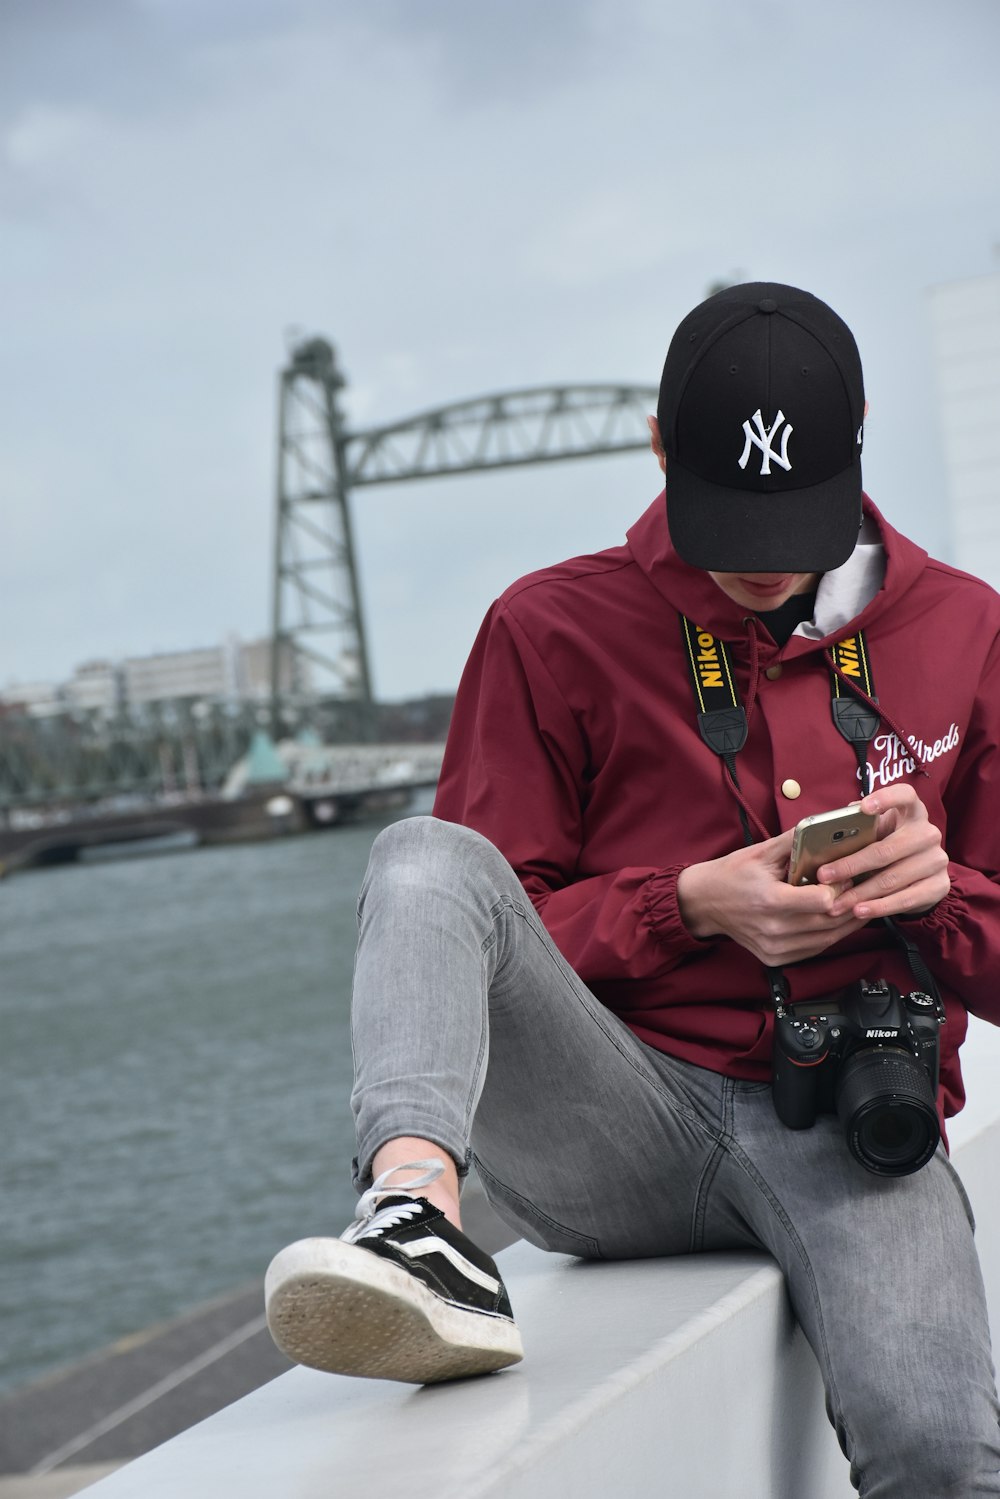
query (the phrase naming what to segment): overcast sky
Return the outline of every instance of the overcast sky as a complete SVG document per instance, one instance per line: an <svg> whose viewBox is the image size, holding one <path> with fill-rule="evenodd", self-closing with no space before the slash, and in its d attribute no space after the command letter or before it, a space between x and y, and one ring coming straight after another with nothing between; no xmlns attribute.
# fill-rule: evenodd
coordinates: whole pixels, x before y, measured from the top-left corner
<svg viewBox="0 0 1000 1499"><path fill-rule="evenodd" d="M264 635L269 626L277 377L294 331L330 337L349 379L344 405L355 428L382 423L449 401L525 385L613 379L655 384L674 324L717 278L776 279L803 285L830 301L856 330L872 407L865 447L866 486L890 518L939 555L949 552L927 294L932 285L997 270L1000 13L996 0L704 0L682 5L665 0L364 0L0 0L0 434L4 543L0 550L0 684L65 677L80 662ZM659 488L652 458L639 455L360 492L356 498L357 538L377 692L388 698L453 687L488 602L517 575L562 557L616 543Z"/></svg>

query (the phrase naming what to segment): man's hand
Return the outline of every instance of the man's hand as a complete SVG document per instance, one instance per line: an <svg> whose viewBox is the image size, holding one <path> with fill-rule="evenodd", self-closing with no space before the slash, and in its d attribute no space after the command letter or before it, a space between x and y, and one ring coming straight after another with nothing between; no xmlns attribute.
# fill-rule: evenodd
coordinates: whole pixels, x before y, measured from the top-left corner
<svg viewBox="0 0 1000 1499"><path fill-rule="evenodd" d="M860 802L862 810L880 815L876 841L861 851L820 867L817 886L791 887L786 882L793 832L683 870L678 880L678 899L684 924L695 937L729 936L769 967L812 958L872 920L884 916L916 914L934 907L949 891L948 859L940 835L913 787L903 783L871 794Z"/></svg>
<svg viewBox="0 0 1000 1499"><path fill-rule="evenodd" d="M866 923L849 908L836 909L842 885L828 881L823 885L794 887L786 883L793 832L788 832L720 858L684 868L678 879L677 892L682 918L692 935L703 939L724 934L748 950L766 966L780 966L816 956Z"/></svg>
<svg viewBox="0 0 1000 1499"><path fill-rule="evenodd" d="M868 795L860 802L861 810L880 814L875 842L861 851L820 867L817 878L821 886L839 891L831 907L831 915L839 918L849 913L862 922L885 916L917 914L934 906L949 892L948 856L942 846L941 832L929 821L927 811L911 784L898 784ZM856 878L861 882L856 886L847 883Z"/></svg>

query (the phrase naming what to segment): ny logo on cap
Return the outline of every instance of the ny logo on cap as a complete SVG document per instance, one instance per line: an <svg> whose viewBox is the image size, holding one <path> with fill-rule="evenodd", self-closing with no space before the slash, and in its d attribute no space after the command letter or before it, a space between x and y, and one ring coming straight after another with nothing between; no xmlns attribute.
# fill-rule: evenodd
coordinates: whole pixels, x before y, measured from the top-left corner
<svg viewBox="0 0 1000 1499"><path fill-rule="evenodd" d="M759 447L762 456L760 476L770 476L770 464L772 460L786 471L790 471L791 463L787 455L788 440L794 428L787 423L781 433L781 449L779 454L771 444L785 420L783 412L779 409L774 422L769 428L765 427L759 407L752 418L744 421L743 426L746 442L738 465L745 470L753 446ZM755 424L756 432L751 428L751 420Z"/></svg>

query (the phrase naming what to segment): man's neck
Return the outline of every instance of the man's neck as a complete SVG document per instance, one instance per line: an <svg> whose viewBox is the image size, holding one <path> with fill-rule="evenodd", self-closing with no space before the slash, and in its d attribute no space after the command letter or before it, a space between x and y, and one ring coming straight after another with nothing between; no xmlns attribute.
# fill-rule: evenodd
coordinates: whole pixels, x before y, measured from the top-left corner
<svg viewBox="0 0 1000 1499"><path fill-rule="evenodd" d="M776 609L765 611L761 610L755 611L757 616L765 626L777 644L782 647L794 632L799 623L812 619L816 600L816 587L810 591L791 595Z"/></svg>

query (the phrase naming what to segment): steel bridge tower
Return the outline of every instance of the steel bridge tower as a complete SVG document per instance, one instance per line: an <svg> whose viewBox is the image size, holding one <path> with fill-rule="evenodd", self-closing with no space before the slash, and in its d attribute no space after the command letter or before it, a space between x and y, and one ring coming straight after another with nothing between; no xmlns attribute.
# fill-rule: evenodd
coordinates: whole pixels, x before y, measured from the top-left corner
<svg viewBox="0 0 1000 1499"><path fill-rule="evenodd" d="M354 490L366 486L638 450L649 444L645 418L657 401L656 387L613 384L580 385L516 390L437 408L392 424L350 433L337 400L345 382L330 342L314 337L296 347L280 377L277 510L273 587L272 732L277 733L282 716L324 701L353 706L361 738L374 722L371 677L349 503Z"/></svg>
<svg viewBox="0 0 1000 1499"><path fill-rule="evenodd" d="M337 397L344 384L331 344L316 337L298 346L280 377L277 501L272 634L272 727L277 732L280 709L316 698L357 699L364 706L371 704L371 683L348 496L350 486L346 468L346 429Z"/></svg>

